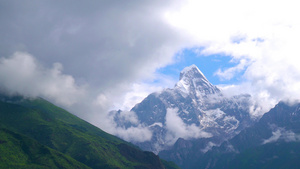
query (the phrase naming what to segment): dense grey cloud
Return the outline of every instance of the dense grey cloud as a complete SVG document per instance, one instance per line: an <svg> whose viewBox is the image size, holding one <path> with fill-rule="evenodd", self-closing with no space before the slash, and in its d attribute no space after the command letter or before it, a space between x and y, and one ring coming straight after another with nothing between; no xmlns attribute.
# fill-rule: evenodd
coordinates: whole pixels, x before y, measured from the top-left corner
<svg viewBox="0 0 300 169"><path fill-rule="evenodd" d="M162 14L164 8L169 7L170 1L76 1L37 1L2 1L0 7L0 17L1 22L0 33L1 38L0 49L0 56L7 57L18 51L24 51L29 53L38 59L41 63L49 66L56 62L61 63L64 67L64 72L73 75L75 78L85 82L91 83L101 89L105 89L119 83L130 82L140 77L149 75L158 67L163 66L171 61L174 53L173 48L178 46L178 34L173 30L163 21Z"/></svg>
<svg viewBox="0 0 300 169"><path fill-rule="evenodd" d="M174 1L140 1L136 0L124 1L75 1L66 0L60 1L38 0L13 1L0 1L0 40L0 89L12 94L21 94L32 97L41 96L69 110L75 114L111 133L124 136L128 140L134 140L136 135L144 135L143 139L151 138L152 133L142 126L127 129L117 128L113 120L109 118L108 111L115 105L121 105L125 98L125 103L132 102L126 97L131 97L130 90L142 92L158 89L154 87L144 87L143 79L158 79L154 73L156 69L171 63L174 55L185 45L183 37L164 20L164 12L168 9L177 8L178 2ZM143 86L138 88L135 86Z"/></svg>
<svg viewBox="0 0 300 169"><path fill-rule="evenodd" d="M0 58L0 91L5 92L10 95L19 94L29 97L38 97L38 96L50 99L57 103L65 106L69 106L79 101L81 97L85 96L85 86L78 86L72 76L68 75L62 73L63 68L61 64L57 63L53 64L52 68L45 68L40 65L30 54L17 52L12 56L8 58Z"/></svg>

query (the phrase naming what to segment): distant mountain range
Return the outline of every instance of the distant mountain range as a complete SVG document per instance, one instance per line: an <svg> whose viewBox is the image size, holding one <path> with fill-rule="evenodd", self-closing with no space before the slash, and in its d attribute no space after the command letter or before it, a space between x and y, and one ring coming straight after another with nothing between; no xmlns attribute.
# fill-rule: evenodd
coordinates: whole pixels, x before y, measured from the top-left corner
<svg viewBox="0 0 300 169"><path fill-rule="evenodd" d="M298 142L300 138L298 134L300 131L299 105L290 106L282 102L261 118L252 116L250 111L254 107L251 96L246 94L231 96L227 96L216 86L212 85L195 65L193 65L182 70L179 80L173 88L153 93L147 97L140 103L134 106L131 111L135 113L140 123L132 123L118 117L123 111L114 111L115 119L119 126L126 128L133 127L139 125L147 126L153 133L151 140L143 142L131 142L142 148L142 149L158 153L161 158L168 160L173 161L181 167L185 169L204 168L276 168L280 166L282 168L297 168L298 164L296 159L300 157L298 151L300 146Z"/></svg>
<svg viewBox="0 0 300 169"><path fill-rule="evenodd" d="M20 96L10 97L4 95L0 95L0 168L25 168L36 169L70 168L74 169L89 168L109 168L113 169L120 168L136 169L138 168L142 169L146 168L151 169L155 168L164 169L168 168L173 169L178 168L174 163L160 160L159 157L151 152L145 152L134 146L116 137L106 133L100 129L84 121L62 109L52 104L41 98L31 99L24 98Z"/></svg>

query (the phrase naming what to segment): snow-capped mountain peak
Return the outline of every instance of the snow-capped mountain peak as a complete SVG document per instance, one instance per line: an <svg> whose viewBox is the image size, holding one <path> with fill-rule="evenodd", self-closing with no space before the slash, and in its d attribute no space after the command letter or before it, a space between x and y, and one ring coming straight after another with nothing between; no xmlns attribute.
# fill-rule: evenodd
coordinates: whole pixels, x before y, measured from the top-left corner
<svg viewBox="0 0 300 169"><path fill-rule="evenodd" d="M185 68L181 71L179 80L175 86L175 88L183 93L189 94L194 93L197 91L197 93L200 92L204 94L215 94L220 92L220 90L215 86L210 83L204 75L198 68L196 65L192 65L190 66Z"/></svg>
<svg viewBox="0 0 300 169"><path fill-rule="evenodd" d="M214 144L218 145L223 141L233 136L247 126L252 123L248 112L250 103L249 101L249 97L243 96L238 96L230 98L226 98L218 88L210 83L197 66L191 65L181 71L179 80L174 88L166 89L160 92L153 93L148 96L140 103L134 106L130 111L135 113L140 124L117 121L116 124L121 124L120 127L129 128L133 126L137 127L142 126L147 126L152 132L151 140L138 143L134 142L145 150L157 153L168 148L174 144L178 138L189 139L207 139ZM204 147L200 149L204 149L207 143L203 143ZM211 139L207 138L209 136L214 136Z"/></svg>
<svg viewBox="0 0 300 169"><path fill-rule="evenodd" d="M196 65L195 66L194 64L190 66L183 69L180 73L180 79L178 80L181 80L193 78L198 78L208 81L204 75L199 69Z"/></svg>

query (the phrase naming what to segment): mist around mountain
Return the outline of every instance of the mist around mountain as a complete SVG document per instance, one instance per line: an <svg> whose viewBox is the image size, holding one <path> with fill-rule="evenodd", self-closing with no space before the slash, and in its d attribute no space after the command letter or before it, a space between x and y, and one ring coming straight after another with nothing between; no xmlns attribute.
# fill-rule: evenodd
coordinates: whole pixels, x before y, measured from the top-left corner
<svg viewBox="0 0 300 169"><path fill-rule="evenodd" d="M193 65L181 71L179 80L173 88L153 93L132 108L130 112L118 111L112 111L111 113L120 127L127 128L139 126L147 127L151 133L150 139L146 141L133 141L131 142L145 150L151 151L158 154L163 159L175 162L176 164L185 169L204 168L293 168L297 168L298 164L299 154L296 150L300 148L299 141L300 118L298 118L299 106L298 104L291 106L286 103L281 102L269 112L262 116L255 116L254 112L260 108L253 101L251 95L247 94L233 95L228 95L224 93L216 86L212 85L195 65Z"/></svg>
<svg viewBox="0 0 300 169"><path fill-rule="evenodd" d="M141 102L133 107L129 113L120 110L111 112L117 124L121 127L126 128L141 126L146 127L150 130L151 134L148 140L144 141L131 141L140 147L144 150L151 151L158 153L165 150L170 150L179 139L188 140L205 140L198 150L203 153L209 150L212 146L219 145L225 140L233 137L243 129L253 124L258 119L250 115L250 108L253 104L250 95L246 94L230 96L226 96L218 87L211 84L200 70L194 64L181 71L179 81L175 84L174 88L164 90L160 92L152 93ZM181 161L181 159L169 159L173 161ZM124 114L130 114L126 119Z"/></svg>
<svg viewBox="0 0 300 169"><path fill-rule="evenodd" d="M174 163L160 160L159 157L151 152L144 152L135 146L107 133L96 127L60 108L52 104L41 98L25 98L21 96L10 97L0 94L0 168L79 168L141 168L178 168Z"/></svg>

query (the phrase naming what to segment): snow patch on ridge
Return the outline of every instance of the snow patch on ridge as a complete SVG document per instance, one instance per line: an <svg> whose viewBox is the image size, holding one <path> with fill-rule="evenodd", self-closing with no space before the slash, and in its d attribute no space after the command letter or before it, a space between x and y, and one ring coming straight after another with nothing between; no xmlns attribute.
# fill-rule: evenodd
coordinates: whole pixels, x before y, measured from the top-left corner
<svg viewBox="0 0 300 169"><path fill-rule="evenodd" d="M219 128L224 128L226 133L232 132L238 128L240 122L233 116L226 115L223 111L218 108L218 109L203 111L203 113L202 118L200 115L199 118L200 125L204 128L212 127ZM220 121L220 120L224 122L220 124L217 122Z"/></svg>
<svg viewBox="0 0 300 169"><path fill-rule="evenodd" d="M182 93L184 94L182 95L186 97L190 92L190 87L188 86L190 86L186 81L180 80L176 85L176 89L177 89Z"/></svg>
<svg viewBox="0 0 300 169"><path fill-rule="evenodd" d="M203 128L212 127L218 126L218 123L215 121L218 119L220 119L224 117L225 113L219 109L213 109L215 110L211 110L203 111L202 119L201 117L200 120L200 124Z"/></svg>

